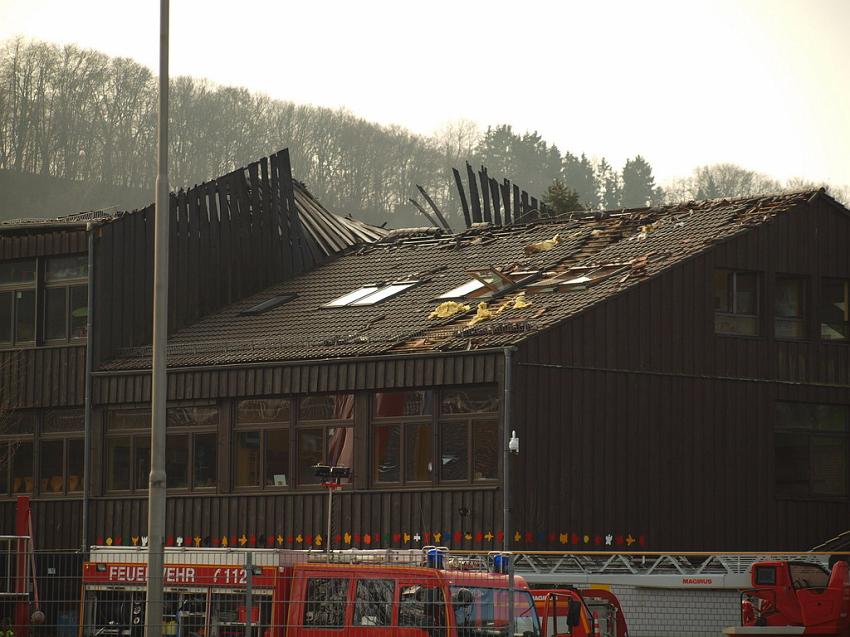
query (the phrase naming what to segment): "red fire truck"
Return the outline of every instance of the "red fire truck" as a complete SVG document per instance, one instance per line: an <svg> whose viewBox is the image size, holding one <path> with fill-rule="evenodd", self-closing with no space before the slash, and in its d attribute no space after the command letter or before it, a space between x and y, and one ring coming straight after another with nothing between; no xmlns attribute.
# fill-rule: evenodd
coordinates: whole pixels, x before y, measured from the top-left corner
<svg viewBox="0 0 850 637"><path fill-rule="evenodd" d="M567 632L573 637L628 637L627 623L618 598L611 591L601 588L579 589L572 587L553 589L532 589L532 596L546 633L551 635L554 631Z"/></svg>
<svg viewBox="0 0 850 637"><path fill-rule="evenodd" d="M325 636L472 637L507 636L511 609L508 576L499 572L475 570L471 561L453 559L446 552L432 549L420 551L338 551L330 554L268 549L168 549L165 556L163 634L178 637L320 637ZM94 548L91 561L84 563L80 637L142 637L144 622L144 593L147 574L145 549ZM513 604L514 635L521 637L544 637L544 632L526 582L519 576L513 578L514 594ZM245 555L250 553L250 565L245 565Z"/></svg>

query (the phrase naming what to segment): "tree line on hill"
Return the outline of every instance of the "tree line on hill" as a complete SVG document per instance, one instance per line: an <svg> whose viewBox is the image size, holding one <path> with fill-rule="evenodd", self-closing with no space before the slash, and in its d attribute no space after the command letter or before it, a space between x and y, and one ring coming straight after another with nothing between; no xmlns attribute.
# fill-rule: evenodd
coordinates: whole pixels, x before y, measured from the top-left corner
<svg viewBox="0 0 850 637"><path fill-rule="evenodd" d="M467 162L486 165L492 177L510 179L529 192L541 195L559 210L634 207L676 199L743 194L779 185L734 166L732 172L712 166L697 170L692 178L678 180L666 192L655 183L651 165L640 155L628 160L619 171L604 158L594 160L559 150L535 132L516 133L510 125L491 126L484 131L468 120L453 121L432 136L417 135L401 127L375 124L346 111L296 104L235 87L218 86L200 78L178 77L171 80L170 105L169 174L173 187L192 186L289 146L295 173L328 208L374 222L388 221L393 226L424 223L408 200L419 183L451 217L460 211L449 169ZM129 59L108 56L94 50L16 38L0 45L0 170L80 182L92 182L126 191L153 191L156 171L157 80L149 69Z"/></svg>

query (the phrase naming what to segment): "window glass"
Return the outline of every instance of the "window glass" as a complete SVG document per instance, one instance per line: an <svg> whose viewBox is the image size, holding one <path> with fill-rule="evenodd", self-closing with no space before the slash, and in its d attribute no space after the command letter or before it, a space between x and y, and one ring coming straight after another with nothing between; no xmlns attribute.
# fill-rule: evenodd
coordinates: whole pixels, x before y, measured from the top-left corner
<svg viewBox="0 0 850 637"><path fill-rule="evenodd" d="M273 486L284 487L288 486L289 472L289 431L285 429L274 429L265 431L265 482L267 486Z"/></svg>
<svg viewBox="0 0 850 637"><path fill-rule="evenodd" d="M364 297L362 297L352 302L351 305L356 306L372 305L398 294L403 291L416 284L416 282L405 282L403 283L395 283L384 287Z"/></svg>
<svg viewBox="0 0 850 637"><path fill-rule="evenodd" d="M32 493L33 489L33 446L32 442L10 442L11 465L12 493Z"/></svg>
<svg viewBox="0 0 850 637"><path fill-rule="evenodd" d="M301 421L340 420L349 420L353 418L354 400L354 394L337 394L333 395L323 395L309 396L300 400L299 417Z"/></svg>
<svg viewBox="0 0 850 637"><path fill-rule="evenodd" d="M468 426L466 422L450 422L441 424L441 480L468 480Z"/></svg>
<svg viewBox="0 0 850 637"><path fill-rule="evenodd" d="M350 304L357 300L375 292L379 289L377 286L367 286L346 294L334 300L327 303L324 307L342 307Z"/></svg>
<svg viewBox="0 0 850 637"><path fill-rule="evenodd" d="M433 474L433 426L429 423L412 423L405 426L406 449L405 450L406 480L411 482L418 481L431 481Z"/></svg>
<svg viewBox="0 0 850 637"><path fill-rule="evenodd" d="M133 488L140 490L148 489L150 476L150 449L151 441L149 436L135 436L133 439L133 453L134 481Z"/></svg>
<svg viewBox="0 0 850 637"><path fill-rule="evenodd" d="M755 584L761 586L772 586L776 584L776 567L772 566L756 566L756 573Z"/></svg>
<svg viewBox="0 0 850 637"><path fill-rule="evenodd" d="M13 292L0 292L0 343L10 343L12 339L12 318Z"/></svg>
<svg viewBox="0 0 850 637"><path fill-rule="evenodd" d="M62 440L42 440L40 444L40 490L42 494L61 493L64 491L64 469L63 465L64 443Z"/></svg>
<svg viewBox="0 0 850 637"><path fill-rule="evenodd" d="M304 626L311 627L336 628L342 628L344 624L349 580L341 578L309 578L307 584L307 595L303 620Z"/></svg>
<svg viewBox="0 0 850 637"><path fill-rule="evenodd" d="M167 486L169 488L188 488L189 448L189 439L187 435L167 435L166 442L165 458Z"/></svg>
<svg viewBox="0 0 850 637"><path fill-rule="evenodd" d="M237 487L260 486L260 447L261 439L260 432L251 431L249 432L239 432L235 434L235 451L236 457L235 478L234 482Z"/></svg>
<svg viewBox="0 0 850 637"><path fill-rule="evenodd" d="M725 312L732 312L732 298L730 281L732 277L732 273L720 270L714 271L714 307L716 311Z"/></svg>
<svg viewBox="0 0 850 637"><path fill-rule="evenodd" d="M812 493L830 496L844 496L847 492L846 484L847 464L847 438L843 437L823 436L816 436L811 438L811 487Z"/></svg>
<svg viewBox="0 0 850 637"><path fill-rule="evenodd" d="M427 630L436 627L441 627L445 625L444 605L444 597L442 591L439 587L431 587L414 584L412 585L403 585L400 590L398 624L400 626L415 627Z"/></svg>
<svg viewBox="0 0 850 637"><path fill-rule="evenodd" d="M289 421L290 415L290 401L282 399L252 399L239 401L237 408L237 424L244 424L280 423Z"/></svg>
<svg viewBox="0 0 850 637"><path fill-rule="evenodd" d="M131 444L131 439L128 437L116 438L118 437L107 438L107 490L130 490L130 476L131 462L130 458Z"/></svg>
<svg viewBox="0 0 850 637"><path fill-rule="evenodd" d="M193 487L214 487L216 483L216 444L217 436L214 432L207 434L195 434L193 438L194 447L193 462Z"/></svg>
<svg viewBox="0 0 850 637"><path fill-rule="evenodd" d="M0 262L0 285L8 284L31 283L35 283L36 263L34 259L28 259L26 260Z"/></svg>
<svg viewBox="0 0 850 637"><path fill-rule="evenodd" d="M850 282L844 279L826 278L822 280L820 316L821 316L821 338L828 340L837 340L841 341L850 339Z"/></svg>
<svg viewBox="0 0 850 637"><path fill-rule="evenodd" d="M15 292L16 304L15 337L15 342L30 342L35 340L35 290L23 290Z"/></svg>
<svg viewBox="0 0 850 637"><path fill-rule="evenodd" d="M67 488L68 492L77 492L83 490L84 460L84 441L81 439L73 439L68 441L68 459Z"/></svg>
<svg viewBox="0 0 850 637"><path fill-rule="evenodd" d="M723 270L717 270L714 274L715 324L715 332L722 334L754 336L759 334L758 323L759 303L758 274L749 272L734 272Z"/></svg>
<svg viewBox="0 0 850 637"><path fill-rule="evenodd" d="M353 450L354 444L352 427L329 427L327 430L327 451L325 460L328 465L337 466L353 467Z"/></svg>
<svg viewBox="0 0 850 637"><path fill-rule="evenodd" d="M43 425L43 430L45 433L52 432L80 432L84 431L84 415L82 411L78 410L70 410L66 411L50 411L45 414Z"/></svg>
<svg viewBox="0 0 850 637"><path fill-rule="evenodd" d="M808 563L793 562L788 565L790 577L794 588L824 588L828 586L830 573L819 565Z"/></svg>
<svg viewBox="0 0 850 637"><path fill-rule="evenodd" d="M315 476L313 466L322 463L323 459L322 457L323 429L305 429L298 431L297 438L298 464L298 475L300 484L314 484L318 483L322 480Z"/></svg>
<svg viewBox="0 0 850 637"><path fill-rule="evenodd" d="M758 310L757 277L755 273L743 273L739 272L735 274L735 314L756 315Z"/></svg>
<svg viewBox="0 0 850 637"><path fill-rule="evenodd" d="M69 307L70 313L70 338L85 338L87 335L88 297L87 286L74 286L69 288L70 292L70 303Z"/></svg>
<svg viewBox="0 0 850 637"><path fill-rule="evenodd" d="M151 425L151 415L149 411L145 410L118 410L109 412L108 416L107 427L110 430L127 429L149 429Z"/></svg>
<svg viewBox="0 0 850 637"><path fill-rule="evenodd" d="M376 482L399 482L401 478L400 462L401 450L400 446L401 438L401 425L380 425L375 427L373 453L374 462L373 477Z"/></svg>
<svg viewBox="0 0 850 637"><path fill-rule="evenodd" d="M805 338L806 334L804 317L805 311L805 279L797 277L778 277L776 281L774 304L774 314L775 334L776 338L795 339Z"/></svg>
<svg viewBox="0 0 850 637"><path fill-rule="evenodd" d="M474 480L493 479L498 478L498 457L500 448L498 430L498 424L494 421L472 422L472 433L473 451L472 455Z"/></svg>
<svg viewBox="0 0 850 637"><path fill-rule="evenodd" d="M415 391L381 392L374 393L374 416L379 417L425 416L432 414L432 391Z"/></svg>
<svg viewBox="0 0 850 637"><path fill-rule="evenodd" d="M47 288L45 291L45 338L48 340L63 339L67 339L67 288Z"/></svg>
<svg viewBox="0 0 850 637"><path fill-rule="evenodd" d="M9 490L9 485L8 481L9 473L9 451L10 443L6 441L0 441L0 495L8 494Z"/></svg>
<svg viewBox="0 0 850 637"><path fill-rule="evenodd" d="M87 255L73 255L75 256L55 257L48 258L45 270L45 280L49 282L72 279L86 278L88 274L88 259Z"/></svg>
<svg viewBox="0 0 850 637"><path fill-rule="evenodd" d="M496 413L499 408L499 396L495 386L484 386L480 387L466 387L441 391L440 413L444 415L457 414Z"/></svg>
<svg viewBox="0 0 850 637"><path fill-rule="evenodd" d="M376 579L357 580L355 595L355 604L353 626L388 626L392 624L392 614L395 586L394 580Z"/></svg>
<svg viewBox="0 0 850 637"><path fill-rule="evenodd" d="M167 426L172 427L195 426L208 426L213 427L218 424L218 409L213 406L183 406L181 407L173 407L167 409Z"/></svg>
<svg viewBox="0 0 850 637"><path fill-rule="evenodd" d="M24 411L22 412L11 412L4 416L5 421L3 429L3 434L34 434L36 427L36 416L31 412Z"/></svg>

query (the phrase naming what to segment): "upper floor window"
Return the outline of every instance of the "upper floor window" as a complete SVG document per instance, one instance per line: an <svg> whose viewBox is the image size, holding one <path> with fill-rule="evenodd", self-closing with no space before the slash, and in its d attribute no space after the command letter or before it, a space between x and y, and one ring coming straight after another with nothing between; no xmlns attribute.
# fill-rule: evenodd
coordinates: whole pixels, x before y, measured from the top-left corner
<svg viewBox="0 0 850 637"><path fill-rule="evenodd" d="M388 484L432 482L434 473L434 464L433 392L417 390L390 392L377 392L373 398L373 408L374 422L373 426L372 481L377 484Z"/></svg>
<svg viewBox="0 0 850 637"><path fill-rule="evenodd" d="M321 478L315 475L314 465L321 464L353 468L354 454L354 394L328 394L309 396L301 399L298 403L298 424L296 432L297 481L299 485L320 484Z"/></svg>
<svg viewBox="0 0 850 637"><path fill-rule="evenodd" d="M88 292L87 287L88 263L86 254L73 256L48 258L45 269L44 328L44 341L61 341L86 337Z"/></svg>
<svg viewBox="0 0 850 637"><path fill-rule="evenodd" d="M780 402L776 406L775 449L776 495L794 497L826 496L843 497L847 495L848 454L850 406L838 405Z"/></svg>
<svg viewBox="0 0 850 637"><path fill-rule="evenodd" d="M850 280L837 278L822 278L820 311L821 325L821 338L826 340L843 341L850 339Z"/></svg>
<svg viewBox="0 0 850 637"><path fill-rule="evenodd" d="M28 259L0 263L0 345L30 344L35 342L36 328L35 312L36 302L36 259Z"/></svg>
<svg viewBox="0 0 850 637"><path fill-rule="evenodd" d="M714 278L715 332L722 334L756 336L759 332L758 324L759 316L759 296L758 275L753 272L745 272L726 270L715 270Z"/></svg>
<svg viewBox="0 0 850 637"><path fill-rule="evenodd" d="M776 279L774 299L774 323L775 337L782 339L802 339L806 337L806 295L807 282L804 277L780 275Z"/></svg>
<svg viewBox="0 0 850 637"><path fill-rule="evenodd" d="M234 487L288 487L290 480L290 401L283 399L252 399L239 401L237 405L236 426L234 433Z"/></svg>
<svg viewBox="0 0 850 637"><path fill-rule="evenodd" d="M499 397L495 387L465 387L441 390L439 404L439 461L441 481L477 481L498 478L498 463L501 446L498 421Z"/></svg>
<svg viewBox="0 0 850 637"><path fill-rule="evenodd" d="M88 259L86 255L71 255L12 261L0 263L0 346L29 345L72 341L86 338L88 294Z"/></svg>

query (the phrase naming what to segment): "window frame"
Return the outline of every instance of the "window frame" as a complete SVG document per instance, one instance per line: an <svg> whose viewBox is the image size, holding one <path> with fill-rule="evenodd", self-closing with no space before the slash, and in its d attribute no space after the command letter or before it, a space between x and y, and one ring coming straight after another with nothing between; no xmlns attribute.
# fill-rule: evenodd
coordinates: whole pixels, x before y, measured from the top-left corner
<svg viewBox="0 0 850 637"><path fill-rule="evenodd" d="M38 343L39 325L38 315L39 311L39 300L38 287L40 267L39 259L35 257L5 260L2 263L32 263L33 275L33 280L4 283L0 282L0 294L11 294L11 301L9 311L9 326L10 340L0 342L0 349L27 347L34 347ZM18 340L19 293L32 292L33 302L33 320L32 327L33 339Z"/></svg>
<svg viewBox="0 0 850 637"><path fill-rule="evenodd" d="M714 307L714 335L749 338L758 338L762 336L763 327L762 322L763 302L762 279L762 273L758 271L719 267L714 269L713 274L711 291L715 300L717 293L717 274L727 274L726 292L729 297L726 302L732 307L727 311L718 309L715 302L711 303ZM753 276L755 281L755 314L741 312L737 310L738 298L738 278L742 275ZM722 318L738 324L741 319L751 319L755 329L754 333L722 330L720 324Z"/></svg>
<svg viewBox="0 0 850 637"><path fill-rule="evenodd" d="M846 344L850 344L850 278L838 276L824 276L820 278L818 308L818 336L820 341L827 343ZM845 320L840 322L835 322L825 323L824 319L825 297L824 291L826 283L831 281L843 283L844 292ZM843 326L847 334L845 338L828 338L824 336L824 328L831 325L839 325Z"/></svg>
<svg viewBox="0 0 850 637"><path fill-rule="evenodd" d="M329 464L328 458L329 430L337 428L347 428L351 437L351 446L352 462L347 466L354 472L357 453L355 446L355 411L354 402L356 400L354 392L319 393L300 397L292 402L290 417L292 422L290 444L290 462L294 461L290 468L291 477L290 487L300 490L321 488L321 478L314 481L302 481L301 471L302 467L301 462L300 434L306 431L315 430L321 430L321 458L320 463ZM304 401L311 398L324 397L331 396L347 397L353 402L350 418L332 419L322 418L304 419L303 410ZM350 478L341 479L342 488L352 488L354 481Z"/></svg>
<svg viewBox="0 0 850 637"><path fill-rule="evenodd" d="M774 339L782 341L792 341L797 342L809 340L810 330L811 304L809 299L810 295L809 277L805 275L782 273L777 273L774 278L772 327ZM798 316L782 316L777 313L777 303L779 299L779 293L780 281L797 281L800 286L799 301L802 313ZM802 334L798 336L780 335L777 328L779 321L800 324Z"/></svg>
<svg viewBox="0 0 850 637"><path fill-rule="evenodd" d="M292 455L293 455L292 440L294 405L296 401L290 398L279 398L267 397L265 398L247 398L234 401L234 412L232 432L231 479L233 491L263 491L267 490L280 491L290 490L293 486ZM237 485L237 435L247 433L258 433L260 437L259 464L259 484L249 485ZM283 486L273 485L267 485L265 480L267 459L267 433L285 431L288 445L287 452L287 485ZM256 422L248 421L239 422L239 407L241 403L264 400L280 400L288 402L288 414L286 420Z"/></svg>
<svg viewBox="0 0 850 637"><path fill-rule="evenodd" d="M438 390L432 389L410 389L379 391L371 392L369 396L370 406L369 467L369 483L376 488L394 488L412 486L420 488L427 485L432 485L436 483L437 474L435 467L436 436L434 415L438 407ZM407 478L407 446L409 431L414 428L425 424L431 428L430 438L431 442L431 478L427 480L415 480ZM389 416L377 416L377 400L378 394L388 394L397 392L401 393L410 392L424 392L427 400L430 404L430 413L417 415ZM378 461L376 440L379 427L399 426L399 448L398 455L399 481L390 481L378 480Z"/></svg>
<svg viewBox="0 0 850 637"><path fill-rule="evenodd" d="M774 405L774 424L772 432L774 449L773 458L774 472L773 487L777 499L792 500L847 501L850 497L850 405L839 403L815 403L802 401L784 400L775 400ZM808 487L806 493L795 493L781 490L779 485L776 465L777 461L776 457L778 449L777 438L781 434L801 436L805 436L807 441L808 463L809 471L806 479ZM816 476L812 473L812 444L814 439L839 438L843 440L844 456L844 494L833 494L817 492L812 488ZM789 405L806 406L813 408L822 406L844 409L844 431L839 431L820 430L802 425L786 426L781 426L779 414L780 405Z"/></svg>
<svg viewBox="0 0 850 637"><path fill-rule="evenodd" d="M168 492L181 493L209 493L218 491L221 478L219 467L220 450L219 427L221 420L221 409L216 403L175 404L167 406L166 429L166 439L170 437L183 436L187 438L186 456L186 486L167 486ZM150 440L150 428L133 426L125 428L110 428L110 418L117 413L139 416L146 415L150 419L150 409L141 407L123 407L116 409L110 409L105 412L103 437L104 459L102 465L103 492L107 495L144 493L148 491L148 483L136 484L135 473L138 450L146 448L144 444L139 445L137 440ZM130 473L128 489L117 489L109 487L111 464L109 454L109 441L127 437L130 442ZM215 436L215 456L213 464L215 471L215 483L210 485L195 486L195 455L197 446L196 437L212 434ZM182 408L209 408L217 411L216 423L180 426L169 423L169 417L173 411Z"/></svg>

